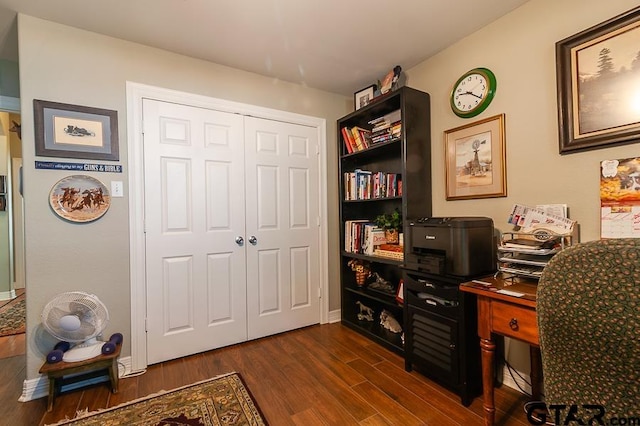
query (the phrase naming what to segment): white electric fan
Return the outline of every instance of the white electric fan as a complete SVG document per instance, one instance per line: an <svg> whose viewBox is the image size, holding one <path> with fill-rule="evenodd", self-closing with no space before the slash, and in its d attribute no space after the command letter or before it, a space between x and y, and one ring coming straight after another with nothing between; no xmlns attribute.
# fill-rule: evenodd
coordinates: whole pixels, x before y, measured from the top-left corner
<svg viewBox="0 0 640 426"><path fill-rule="evenodd" d="M41 316L43 325L51 335L64 342L75 343L75 345L64 353L63 362L76 362L92 358L101 354L101 350L104 343L96 339L106 328L109 318L106 306L94 295L83 292L76 291L62 293L53 298L45 307Z"/></svg>

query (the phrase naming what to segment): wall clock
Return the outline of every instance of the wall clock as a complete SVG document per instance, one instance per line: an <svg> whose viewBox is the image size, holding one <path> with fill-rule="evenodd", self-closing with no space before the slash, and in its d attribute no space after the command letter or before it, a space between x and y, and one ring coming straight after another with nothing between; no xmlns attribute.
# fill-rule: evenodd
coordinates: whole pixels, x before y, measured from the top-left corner
<svg viewBox="0 0 640 426"><path fill-rule="evenodd" d="M468 118L476 116L486 109L491 102L495 94L497 86L497 81L493 72L486 68L474 68L463 75L456 81L450 96L450 104L453 111L457 116L464 118Z"/></svg>

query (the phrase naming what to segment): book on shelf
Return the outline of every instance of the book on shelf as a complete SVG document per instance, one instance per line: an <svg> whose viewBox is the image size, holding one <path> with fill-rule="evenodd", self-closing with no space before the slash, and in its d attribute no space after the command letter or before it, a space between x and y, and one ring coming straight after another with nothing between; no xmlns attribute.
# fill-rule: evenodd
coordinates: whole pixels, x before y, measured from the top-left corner
<svg viewBox="0 0 640 426"><path fill-rule="evenodd" d="M386 244L382 244L379 248L382 250L397 252L403 252L404 248L402 245L396 244L390 244L384 243Z"/></svg>
<svg viewBox="0 0 640 426"><path fill-rule="evenodd" d="M383 230L372 223L368 223L364 225L363 253L367 255L373 255L376 248L383 244L386 244L386 239L385 234Z"/></svg>
<svg viewBox="0 0 640 426"><path fill-rule="evenodd" d="M371 181L372 173L371 171L356 169L357 199L364 200L371 199Z"/></svg>
<svg viewBox="0 0 640 426"><path fill-rule="evenodd" d="M394 123L401 121L401 113L400 109L399 109L372 120L368 122L372 127L372 133L389 127Z"/></svg>
<svg viewBox="0 0 640 426"><path fill-rule="evenodd" d="M386 244L386 243L378 246L374 251L374 256L378 256L388 258L399 260L403 260L404 258L403 252L404 248L402 245L396 244Z"/></svg>
<svg viewBox="0 0 640 426"><path fill-rule="evenodd" d="M348 129L346 127L342 127L341 130L343 141L348 154L354 153L354 149L352 144L350 140Z"/></svg>
<svg viewBox="0 0 640 426"><path fill-rule="evenodd" d="M404 257L403 252L399 252L380 249L379 248L374 250L374 256L376 256L393 259L398 260L404 260Z"/></svg>
<svg viewBox="0 0 640 426"><path fill-rule="evenodd" d="M365 219L361 219L357 220L349 220L345 221L345 251L352 253L361 253L362 247L362 242L363 236L362 229L364 224L369 223L369 220Z"/></svg>
<svg viewBox="0 0 640 426"><path fill-rule="evenodd" d="M350 129L354 139L359 151L366 149L370 146L370 137L371 131L358 126L355 126Z"/></svg>

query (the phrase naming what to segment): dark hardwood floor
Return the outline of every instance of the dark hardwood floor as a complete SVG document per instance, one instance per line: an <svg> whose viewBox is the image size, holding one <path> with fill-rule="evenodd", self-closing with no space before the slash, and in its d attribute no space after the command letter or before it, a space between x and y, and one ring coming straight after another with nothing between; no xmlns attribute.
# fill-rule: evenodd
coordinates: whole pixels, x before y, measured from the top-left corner
<svg viewBox="0 0 640 426"><path fill-rule="evenodd" d="M46 398L24 403L18 402L25 376L24 355L0 359L0 424L21 425L44 425L75 415L76 410L95 410L116 405L163 390L167 390L233 371L240 373L270 425L478 425L482 424L482 397L477 397L467 409L461 405L459 397L416 372L405 372L403 359L338 323L310 327L150 366L147 372L140 376L120 379L120 393L111 394L106 383L57 396L52 413L46 413ZM505 386L496 389L497 425L529 425L522 408L526 398L521 394Z"/></svg>

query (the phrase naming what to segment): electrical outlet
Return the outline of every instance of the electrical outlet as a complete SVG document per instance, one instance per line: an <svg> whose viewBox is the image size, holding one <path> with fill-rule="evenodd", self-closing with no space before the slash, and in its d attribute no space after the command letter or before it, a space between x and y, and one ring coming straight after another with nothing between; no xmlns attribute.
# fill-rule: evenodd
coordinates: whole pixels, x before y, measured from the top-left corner
<svg viewBox="0 0 640 426"><path fill-rule="evenodd" d="M123 182L121 181L111 181L111 196L114 197L122 197L124 196L123 192Z"/></svg>

